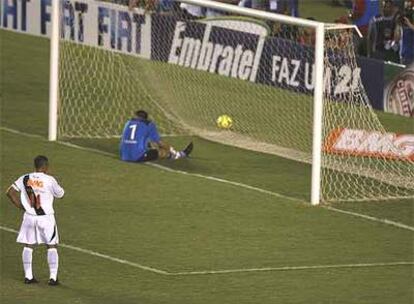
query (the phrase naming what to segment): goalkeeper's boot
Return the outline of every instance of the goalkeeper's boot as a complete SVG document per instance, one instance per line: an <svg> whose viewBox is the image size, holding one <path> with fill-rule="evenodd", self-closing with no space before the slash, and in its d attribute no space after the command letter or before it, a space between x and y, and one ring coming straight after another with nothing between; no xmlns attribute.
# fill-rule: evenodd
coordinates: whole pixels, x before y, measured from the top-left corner
<svg viewBox="0 0 414 304"><path fill-rule="evenodd" d="M55 286L59 285L59 283L58 279L55 280L51 278L50 280L49 278L48 285L51 286Z"/></svg>
<svg viewBox="0 0 414 304"><path fill-rule="evenodd" d="M182 152L185 156L186 157L188 157L192 151L194 146L192 142L190 142L187 146Z"/></svg>
<svg viewBox="0 0 414 304"><path fill-rule="evenodd" d="M24 283L27 284L34 284L39 282L33 277L32 279L25 278Z"/></svg>

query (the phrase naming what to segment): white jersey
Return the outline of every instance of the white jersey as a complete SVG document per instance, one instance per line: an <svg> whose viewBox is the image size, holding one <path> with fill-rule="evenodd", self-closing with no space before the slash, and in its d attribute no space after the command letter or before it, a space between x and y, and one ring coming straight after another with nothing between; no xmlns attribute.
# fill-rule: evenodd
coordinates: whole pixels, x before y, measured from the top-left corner
<svg viewBox="0 0 414 304"><path fill-rule="evenodd" d="M62 198L64 194L64 190L57 182L55 178L51 176L41 172L36 172L32 173L26 174L16 180L12 185L15 190L20 192L20 196L22 204L26 212L31 215L38 215L28 196L25 187L24 180L27 175L28 177L27 185L32 187L35 195L36 195L38 204L37 209L41 208L46 215L54 214L53 204L54 198Z"/></svg>

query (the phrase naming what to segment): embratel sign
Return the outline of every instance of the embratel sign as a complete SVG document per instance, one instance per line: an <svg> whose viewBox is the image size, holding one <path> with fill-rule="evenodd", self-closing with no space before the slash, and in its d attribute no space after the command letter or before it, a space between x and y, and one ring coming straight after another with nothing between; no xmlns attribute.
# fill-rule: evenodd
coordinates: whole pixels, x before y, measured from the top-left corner
<svg viewBox="0 0 414 304"><path fill-rule="evenodd" d="M214 22L188 23L177 21L174 31L174 35L168 61L170 63L212 73L216 73L220 75L255 82L264 43L264 37L266 35L266 29L259 25L252 23L247 24L251 30L253 25L258 29L250 32L237 30L243 22L232 20L227 20L220 23L228 29L224 30L219 26L213 26ZM265 35L258 35L254 32L263 32ZM225 37L231 35L232 39L225 39ZM236 38L242 35L242 39Z"/></svg>
<svg viewBox="0 0 414 304"><path fill-rule="evenodd" d="M185 22L168 16L154 15L152 20L153 40L152 59L158 60L193 69L253 82L257 82L257 76L268 31L267 27L258 23L236 19L217 19Z"/></svg>
<svg viewBox="0 0 414 304"><path fill-rule="evenodd" d="M227 18L183 21L173 16L153 14L151 26L152 32L152 42L151 59L166 62L184 67L248 81L309 95L313 94L315 83L314 49L294 41L271 35L266 24L252 19L243 19ZM363 84L368 83L368 95L376 100L382 101L382 88L378 87L383 79L383 64L375 64L371 61L358 60L358 67L348 53L339 50L328 55L330 62L324 73L324 87L334 100L343 101L351 100L350 94L359 94ZM380 101L379 108L375 102L375 108L383 109Z"/></svg>

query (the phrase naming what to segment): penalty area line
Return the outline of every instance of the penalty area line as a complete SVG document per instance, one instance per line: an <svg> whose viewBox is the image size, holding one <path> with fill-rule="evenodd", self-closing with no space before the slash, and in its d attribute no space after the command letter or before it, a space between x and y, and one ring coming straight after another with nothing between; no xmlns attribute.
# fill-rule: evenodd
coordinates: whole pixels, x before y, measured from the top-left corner
<svg viewBox="0 0 414 304"><path fill-rule="evenodd" d="M154 163L144 163L146 165L172 173L186 175L232 185L238 187L258 192L280 198L309 205L309 202L275 192L249 185L216 177L183 171L174 169ZM371 221L407 230L414 232L414 227L391 220L378 218L376 217L349 211L328 206L320 205L319 207L330 211ZM95 153L111 157L116 157L116 154L107 152L101 150L80 146L69 142L57 141L55 143L76 149ZM6 131L28 137L42 139L40 140L47 141L45 138L39 135L28 133L5 127L0 126L0 129Z"/></svg>
<svg viewBox="0 0 414 304"><path fill-rule="evenodd" d="M155 273L164 275L168 275L169 273L165 271L133 262L123 259L114 257L94 251L71 245L62 243L61 243L57 246L73 250L79 252L98 257L115 262L122 264L123 264L143 270ZM15 230L4 226L0 226L1 230L17 234L19 232Z"/></svg>
<svg viewBox="0 0 414 304"><path fill-rule="evenodd" d="M234 273L259 272L284 271L304 270L325 269L355 268L381 267L414 265L414 262L404 261L399 262L394 262L372 263L341 264L322 265L288 266L275 267L253 268L239 269L217 270L196 271L180 272L171 273L170 275L180 276L197 275L227 274Z"/></svg>
<svg viewBox="0 0 414 304"><path fill-rule="evenodd" d="M414 262L405 261L393 262L364 263L348 264L315 265L293 266L270 267L256 268L251 268L216 270L191 271L175 272L171 272L154 268L130 261L94 251L71 245L61 243L58 246L82 253L97 257L143 270L162 275L169 276L192 276L209 275L230 274L241 273L264 272L293 271L299 271L329 269L354 268L390 267L395 266L401 266L414 265ZM19 232L14 229L0 225L0 230L16 234Z"/></svg>

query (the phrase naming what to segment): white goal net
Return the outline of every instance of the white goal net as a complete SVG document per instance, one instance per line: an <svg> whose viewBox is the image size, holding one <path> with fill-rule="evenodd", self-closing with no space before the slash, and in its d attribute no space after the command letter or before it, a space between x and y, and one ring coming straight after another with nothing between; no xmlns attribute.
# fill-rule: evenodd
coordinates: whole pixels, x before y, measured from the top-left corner
<svg viewBox="0 0 414 304"><path fill-rule="evenodd" d="M233 14L227 11L219 11L200 6L205 13L217 15L213 18L194 18L177 8L165 13L146 13L138 9L133 12L124 7L92 1L83 1L89 5L87 11L77 8L75 1L66 1L62 9L63 24L59 55L59 91L58 138L101 138L118 137L126 120L138 109L146 109L164 134L190 134L229 145L272 154L302 162L310 163L312 159L312 143L315 36L313 28ZM414 197L414 162L407 158L404 144L398 145L399 136L386 133L370 104L361 81L352 39L352 30L326 26L325 34L323 119L321 200L325 202L371 200ZM218 115L229 115L233 121L231 129L219 129L215 123ZM79 34L80 26L92 25L98 29L96 37L86 31Z"/></svg>

